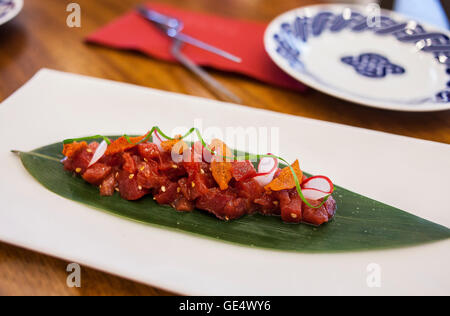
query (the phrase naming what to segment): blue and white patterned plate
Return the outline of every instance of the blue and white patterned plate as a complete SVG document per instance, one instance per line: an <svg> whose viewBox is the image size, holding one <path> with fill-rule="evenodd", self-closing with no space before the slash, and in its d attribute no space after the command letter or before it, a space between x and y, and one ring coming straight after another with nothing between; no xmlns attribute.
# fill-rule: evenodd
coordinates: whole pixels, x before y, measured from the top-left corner
<svg viewBox="0 0 450 316"><path fill-rule="evenodd" d="M265 49L274 62L287 73L298 80L316 89L339 98L364 105L385 109L405 111L433 111L450 109L450 33L412 20L390 11L382 10L379 18L368 17L366 6L348 5L319 5L300 8L285 13L273 20L268 27L265 34Z"/></svg>
<svg viewBox="0 0 450 316"><path fill-rule="evenodd" d="M1 25L9 21L15 17L22 10L23 4L23 0L0 0L0 25Z"/></svg>

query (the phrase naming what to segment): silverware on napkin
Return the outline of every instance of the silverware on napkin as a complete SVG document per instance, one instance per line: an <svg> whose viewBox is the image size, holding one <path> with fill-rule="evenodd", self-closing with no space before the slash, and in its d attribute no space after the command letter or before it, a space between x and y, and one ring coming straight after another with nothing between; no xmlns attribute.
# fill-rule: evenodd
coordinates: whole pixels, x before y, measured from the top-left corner
<svg viewBox="0 0 450 316"><path fill-rule="evenodd" d="M178 19L173 17L167 16L155 11L141 6L137 8L140 15L158 27L164 34L173 39L171 53L174 58L199 77L202 81L206 83L213 92L222 99L229 100L237 103L241 103L240 98L234 94L212 77L205 71L197 65L181 52L181 46L185 43L195 46L235 62L241 63L241 58L204 42L187 35L181 32L183 28L183 23Z"/></svg>

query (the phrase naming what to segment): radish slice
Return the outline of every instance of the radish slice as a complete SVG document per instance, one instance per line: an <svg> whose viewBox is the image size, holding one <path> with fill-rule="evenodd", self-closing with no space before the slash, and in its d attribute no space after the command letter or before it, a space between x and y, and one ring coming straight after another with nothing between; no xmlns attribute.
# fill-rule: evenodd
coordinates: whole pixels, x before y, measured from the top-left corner
<svg viewBox="0 0 450 316"><path fill-rule="evenodd" d="M260 160L260 161L258 165L258 173L253 179L257 181L261 186L265 186L270 183L273 179L276 172L277 171L278 161L275 157L265 157Z"/></svg>
<svg viewBox="0 0 450 316"><path fill-rule="evenodd" d="M191 151L191 155L187 161L185 162L202 162L203 160L203 147L200 141L196 141L192 147Z"/></svg>
<svg viewBox="0 0 450 316"><path fill-rule="evenodd" d="M328 192L324 192L316 189L302 189L302 193L305 198L309 200L318 200L332 193Z"/></svg>
<svg viewBox="0 0 450 316"><path fill-rule="evenodd" d="M96 162L102 158L105 153L107 149L108 145L104 139L99 145L96 150L93 156L92 157L90 162L88 166L89 167L96 163Z"/></svg>
<svg viewBox="0 0 450 316"><path fill-rule="evenodd" d="M208 163L211 163L213 155L206 147L202 147L203 149L203 160Z"/></svg>
<svg viewBox="0 0 450 316"><path fill-rule="evenodd" d="M258 176L265 175L269 174L277 170L278 162L278 160L274 157L265 157L261 159L258 165ZM272 155L270 153L266 155Z"/></svg>
<svg viewBox="0 0 450 316"><path fill-rule="evenodd" d="M161 143L166 140L163 136L159 135L155 129L152 139L152 142L157 145L158 148L161 152L162 150Z"/></svg>
<svg viewBox="0 0 450 316"><path fill-rule="evenodd" d="M330 179L324 176L317 176L306 179L302 184L302 188L309 189L314 189L319 190L325 192L332 192L334 188L333 184Z"/></svg>
<svg viewBox="0 0 450 316"><path fill-rule="evenodd" d="M302 192L305 198L312 200L317 200L331 194L334 190L334 186L330 179L324 176L316 176L306 179L302 184Z"/></svg>

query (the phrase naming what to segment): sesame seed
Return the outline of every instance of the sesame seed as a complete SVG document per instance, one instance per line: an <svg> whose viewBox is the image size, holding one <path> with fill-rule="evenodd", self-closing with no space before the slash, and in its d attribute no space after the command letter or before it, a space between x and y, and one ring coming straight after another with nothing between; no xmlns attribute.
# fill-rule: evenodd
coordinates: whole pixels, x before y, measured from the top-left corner
<svg viewBox="0 0 450 316"><path fill-rule="evenodd" d="M225 216L225 220L228 221L229 219L229 217L227 216Z"/></svg>
<svg viewBox="0 0 450 316"><path fill-rule="evenodd" d="M276 206L278 206L279 202L277 201L273 201L273 204Z"/></svg>
<svg viewBox="0 0 450 316"><path fill-rule="evenodd" d="M142 171L146 168L145 167L144 165L140 167L140 171Z"/></svg>
<svg viewBox="0 0 450 316"><path fill-rule="evenodd" d="M115 177L117 178L119 175L118 171L117 173L116 171Z"/></svg>
<svg viewBox="0 0 450 316"><path fill-rule="evenodd" d="M118 187L117 188L116 186L115 191L119 192L120 191Z"/></svg>
<svg viewBox="0 0 450 316"><path fill-rule="evenodd" d="M179 167L178 166L174 164L175 165L171 165L173 166L171 167L175 169Z"/></svg>
<svg viewBox="0 0 450 316"><path fill-rule="evenodd" d="M166 187L164 186L162 186L161 189L162 192L166 192Z"/></svg>
<svg viewBox="0 0 450 316"><path fill-rule="evenodd" d="M87 151L88 153L92 153L92 150L88 148Z"/></svg>
<svg viewBox="0 0 450 316"><path fill-rule="evenodd" d="M140 190L142 190L142 186L139 185L138 188Z"/></svg>
<svg viewBox="0 0 450 316"><path fill-rule="evenodd" d="M297 219L297 214L293 213L291 213L291 217L295 219L296 217Z"/></svg>
<svg viewBox="0 0 450 316"><path fill-rule="evenodd" d="M102 187L102 185L99 185L99 189L103 188Z"/></svg>
<svg viewBox="0 0 450 316"><path fill-rule="evenodd" d="M80 173L81 172L81 168L77 168L75 169L76 173Z"/></svg>
<svg viewBox="0 0 450 316"><path fill-rule="evenodd" d="M129 179L133 179L134 178L134 174L130 174L129 177Z"/></svg>
<svg viewBox="0 0 450 316"><path fill-rule="evenodd" d="M179 186L177 189L178 194L181 190L181 188Z"/></svg>
<svg viewBox="0 0 450 316"><path fill-rule="evenodd" d="M153 200L156 200L156 197L153 197Z"/></svg>
<svg viewBox="0 0 450 316"><path fill-rule="evenodd" d="M195 182L192 182L191 185L194 189L195 186Z"/></svg>
<svg viewBox="0 0 450 316"><path fill-rule="evenodd" d="M145 162L149 162L148 161L145 157L144 160Z"/></svg>
<svg viewBox="0 0 450 316"><path fill-rule="evenodd" d="M203 174L206 172L202 169L200 169L200 173Z"/></svg>

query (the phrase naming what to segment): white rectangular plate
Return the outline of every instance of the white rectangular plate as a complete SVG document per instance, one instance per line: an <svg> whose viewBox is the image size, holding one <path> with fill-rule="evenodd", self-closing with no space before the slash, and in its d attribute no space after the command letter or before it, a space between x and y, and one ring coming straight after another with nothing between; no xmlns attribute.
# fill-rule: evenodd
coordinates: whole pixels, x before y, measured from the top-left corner
<svg viewBox="0 0 450 316"><path fill-rule="evenodd" d="M41 70L28 83L0 105L0 163L2 170L0 181L0 240L13 244L179 293L197 295L295 295L360 294L375 295L408 294L450 295L450 274L446 271L450 265L450 240L422 246L392 250L335 254L300 254L242 247L125 220L67 200L46 190L27 173L10 149L30 150L71 137L99 134L145 133L153 124L169 130L179 126L191 127L195 119L202 118L204 127L253 126L280 127L280 152L291 160L298 157L306 171L328 175L339 185L445 226L450 227L449 178L450 146L446 145L260 110L209 100L48 70ZM367 268L373 262L381 268L381 287L368 287L367 279L372 276Z"/></svg>

